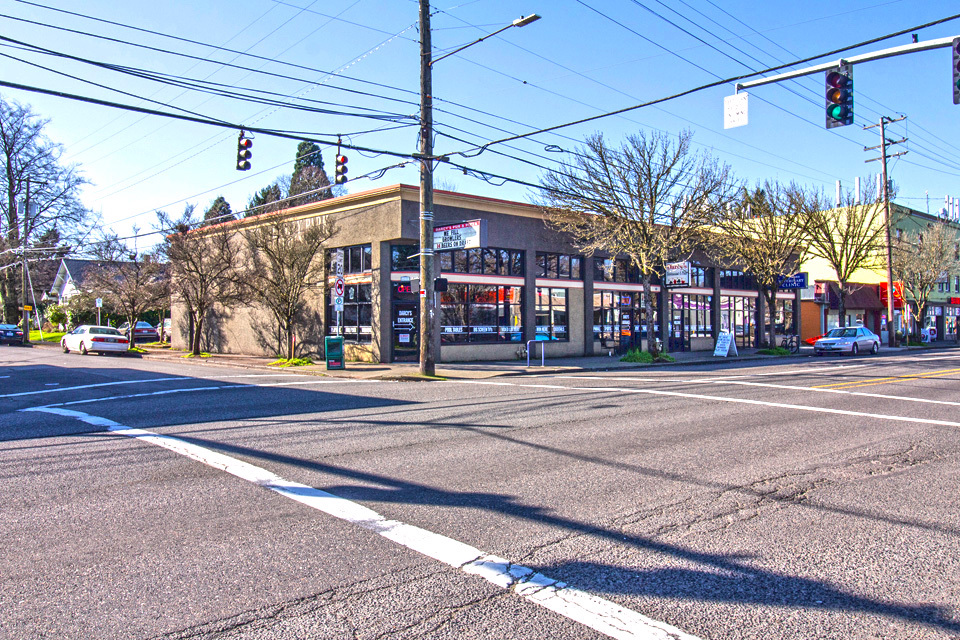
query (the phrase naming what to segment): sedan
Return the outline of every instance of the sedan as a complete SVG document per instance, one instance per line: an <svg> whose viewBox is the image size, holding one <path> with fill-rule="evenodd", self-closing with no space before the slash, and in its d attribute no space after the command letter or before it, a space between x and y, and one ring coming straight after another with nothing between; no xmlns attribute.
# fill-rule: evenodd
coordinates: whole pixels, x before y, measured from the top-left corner
<svg viewBox="0 0 960 640"><path fill-rule="evenodd" d="M151 325L147 322L143 321L138 321L135 326L133 333L133 342L155 342L159 340L159 332ZM129 330L129 323L123 323L118 329L122 334L126 335Z"/></svg>
<svg viewBox="0 0 960 640"><path fill-rule="evenodd" d="M848 353L855 355L861 352L869 352L875 355L879 350L880 338L870 330L863 327L833 328L813 344L817 356L827 353Z"/></svg>
<svg viewBox="0 0 960 640"><path fill-rule="evenodd" d="M115 352L122 353L128 351L129 341L118 330L111 327L84 325L78 327L69 333L65 334L61 340L61 346L65 354L73 350L85 355L89 352Z"/></svg>
<svg viewBox="0 0 960 640"><path fill-rule="evenodd" d="M23 333L21 328L17 325L5 324L0 324L0 344L17 345L22 344L23 340Z"/></svg>

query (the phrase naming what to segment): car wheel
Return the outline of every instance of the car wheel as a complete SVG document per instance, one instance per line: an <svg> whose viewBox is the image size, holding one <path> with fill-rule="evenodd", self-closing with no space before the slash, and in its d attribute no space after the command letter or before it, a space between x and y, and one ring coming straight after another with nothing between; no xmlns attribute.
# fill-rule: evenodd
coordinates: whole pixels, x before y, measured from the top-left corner
<svg viewBox="0 0 960 640"><path fill-rule="evenodd" d="M858 355L859 351L858 343L854 343L852 346L851 351L851 355Z"/></svg>
<svg viewBox="0 0 960 640"><path fill-rule="evenodd" d="M62 349L64 353L69 353L69 350L67 346L65 341L62 341L61 343Z"/></svg>
<svg viewBox="0 0 960 640"><path fill-rule="evenodd" d="M874 355L876 355L879 351L879 344L878 342L874 342L870 352Z"/></svg>
<svg viewBox="0 0 960 640"><path fill-rule="evenodd" d="M88 355L88 351L85 346L85 345L82 341L79 345L79 351L83 356Z"/></svg>

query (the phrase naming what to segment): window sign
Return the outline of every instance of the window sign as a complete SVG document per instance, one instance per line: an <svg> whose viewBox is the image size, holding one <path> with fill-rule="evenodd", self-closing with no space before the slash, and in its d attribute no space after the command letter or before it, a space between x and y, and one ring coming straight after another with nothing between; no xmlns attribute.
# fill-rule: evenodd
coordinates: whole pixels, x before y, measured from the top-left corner
<svg viewBox="0 0 960 640"><path fill-rule="evenodd" d="M674 263L666 263L665 268L664 285L668 287L686 287L690 286L690 262L678 262Z"/></svg>
<svg viewBox="0 0 960 640"><path fill-rule="evenodd" d="M486 220L473 220L460 223L434 227L434 251L487 247Z"/></svg>

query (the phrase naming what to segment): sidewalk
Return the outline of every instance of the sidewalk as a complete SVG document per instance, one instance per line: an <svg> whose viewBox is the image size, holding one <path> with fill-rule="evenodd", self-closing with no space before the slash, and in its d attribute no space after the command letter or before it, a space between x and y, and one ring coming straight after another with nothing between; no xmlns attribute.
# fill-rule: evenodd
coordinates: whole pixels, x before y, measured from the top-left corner
<svg viewBox="0 0 960 640"><path fill-rule="evenodd" d="M772 364L814 357L813 348L804 344L799 355L781 357L756 354L757 349L740 349L740 356L714 357L712 351L670 353L677 361L673 363L642 364L620 362L619 356L596 356L547 358L542 368L539 359L531 359L529 369L525 360L443 363L436 364L436 377L451 379L485 379L508 376L628 370L755 361L767 361ZM369 380L424 380L419 374L419 363L379 363L347 362L345 370L327 370L324 363L298 367L278 367L269 365L277 358L231 354L214 354L208 357L183 358L184 352L165 349L146 348L147 353L140 357L181 363L259 369L298 374ZM954 342L938 342L929 347L915 347L881 348L880 355L904 352L958 347ZM35 347L60 349L56 343L34 343ZM835 360L844 356L827 356L824 361Z"/></svg>

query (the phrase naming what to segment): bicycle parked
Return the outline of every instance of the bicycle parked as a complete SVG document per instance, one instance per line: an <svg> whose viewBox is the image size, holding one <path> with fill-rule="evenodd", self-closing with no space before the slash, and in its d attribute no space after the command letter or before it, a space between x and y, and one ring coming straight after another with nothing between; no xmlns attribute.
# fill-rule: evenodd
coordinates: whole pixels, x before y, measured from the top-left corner
<svg viewBox="0 0 960 640"><path fill-rule="evenodd" d="M784 337L781 341L779 346L788 350L793 354L798 354L800 351L800 346L799 335L791 334Z"/></svg>

